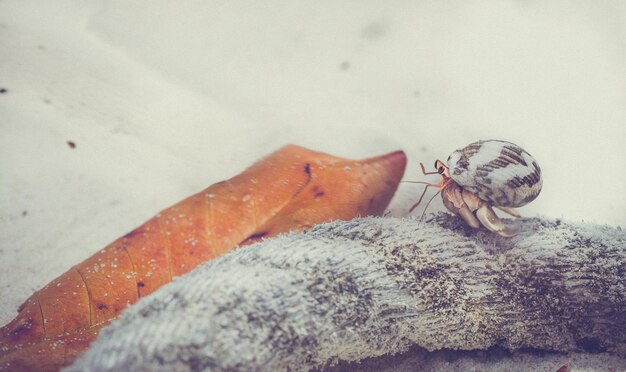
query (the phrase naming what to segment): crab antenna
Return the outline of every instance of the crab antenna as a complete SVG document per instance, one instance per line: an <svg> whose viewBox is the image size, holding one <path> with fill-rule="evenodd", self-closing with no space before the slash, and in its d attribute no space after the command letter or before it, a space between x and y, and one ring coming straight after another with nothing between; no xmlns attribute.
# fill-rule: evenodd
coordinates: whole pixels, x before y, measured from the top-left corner
<svg viewBox="0 0 626 372"><path fill-rule="evenodd" d="M420 163L420 166L422 171L424 175L439 174L439 172L437 170L432 172L426 172L425 168L423 164L424 163Z"/></svg>
<svg viewBox="0 0 626 372"><path fill-rule="evenodd" d="M399 181L403 183L408 183L421 184L433 186L437 186L437 185L426 182L416 181Z"/></svg>
<svg viewBox="0 0 626 372"><path fill-rule="evenodd" d="M409 213L411 213L421 202L429 186L432 186L429 184L427 184L417 202L410 208Z"/></svg>
<svg viewBox="0 0 626 372"><path fill-rule="evenodd" d="M444 188L440 188L431 198L428 202L421 216L420 217L419 221L421 221L423 218L427 209L432 201L443 189Z"/></svg>

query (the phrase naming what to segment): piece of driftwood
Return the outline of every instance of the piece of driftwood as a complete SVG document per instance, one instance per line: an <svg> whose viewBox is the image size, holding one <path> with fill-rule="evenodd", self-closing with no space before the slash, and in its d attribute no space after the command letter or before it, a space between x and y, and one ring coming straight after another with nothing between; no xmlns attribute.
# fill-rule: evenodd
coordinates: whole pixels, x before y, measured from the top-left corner
<svg viewBox="0 0 626 372"><path fill-rule="evenodd" d="M466 227L458 218L444 213L431 216L421 223L413 219L369 218L320 225L303 234L288 234L236 250L202 266L133 305L107 328L70 370L202 370L303 370L328 366L340 360L351 361L404 351L415 344L430 350L449 349L475 350L498 346L512 350L527 348L561 351L586 350L626 354L626 233L619 228L537 219L522 219L522 233L509 239Z"/></svg>

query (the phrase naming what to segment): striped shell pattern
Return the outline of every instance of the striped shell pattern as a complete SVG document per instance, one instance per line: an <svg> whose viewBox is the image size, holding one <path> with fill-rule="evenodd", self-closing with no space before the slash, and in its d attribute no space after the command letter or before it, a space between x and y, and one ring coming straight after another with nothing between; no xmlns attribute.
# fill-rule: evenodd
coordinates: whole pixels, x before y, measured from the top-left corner
<svg viewBox="0 0 626 372"><path fill-rule="evenodd" d="M527 204L536 198L541 191L542 183L541 171L536 161L530 154L520 147L512 143L498 140L486 140L472 143L461 149L454 151L447 160L451 178L465 189L475 194L482 200L495 206L510 207L520 207Z"/></svg>

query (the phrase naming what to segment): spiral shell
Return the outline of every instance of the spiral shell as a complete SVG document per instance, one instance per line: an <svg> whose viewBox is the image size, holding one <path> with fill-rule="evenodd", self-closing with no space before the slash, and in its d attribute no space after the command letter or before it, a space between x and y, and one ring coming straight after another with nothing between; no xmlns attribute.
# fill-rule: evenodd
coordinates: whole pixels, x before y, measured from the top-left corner
<svg viewBox="0 0 626 372"><path fill-rule="evenodd" d="M454 151L449 157L447 161L451 178L465 189L475 194L482 200L495 206L510 207L520 207L529 203L539 195L542 185L541 171L536 161L530 154L520 147L512 143L498 140L486 140L472 143L463 148Z"/></svg>

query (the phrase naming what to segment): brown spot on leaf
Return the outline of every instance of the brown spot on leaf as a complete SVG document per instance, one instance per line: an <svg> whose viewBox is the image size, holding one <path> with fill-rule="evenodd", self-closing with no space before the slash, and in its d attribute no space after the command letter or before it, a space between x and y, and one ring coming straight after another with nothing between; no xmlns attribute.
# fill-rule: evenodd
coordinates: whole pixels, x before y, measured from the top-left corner
<svg viewBox="0 0 626 372"><path fill-rule="evenodd" d="M106 304L100 303L102 304L98 304L97 307L100 310L106 310L108 308Z"/></svg>
<svg viewBox="0 0 626 372"><path fill-rule="evenodd" d="M124 238L131 238L140 233L140 229L135 229L131 231L124 235Z"/></svg>
<svg viewBox="0 0 626 372"><path fill-rule="evenodd" d="M28 329L28 327L24 325L21 325L11 330L10 335L19 335L27 331Z"/></svg>
<svg viewBox="0 0 626 372"><path fill-rule="evenodd" d="M304 171L307 176L307 179L303 186L297 190L293 195L294 197L298 196L303 189L309 184L312 178L310 163L306 163L304 167Z"/></svg>
<svg viewBox="0 0 626 372"><path fill-rule="evenodd" d="M269 234L269 231L260 231L262 232L257 232L252 234L245 239L239 244L240 246L245 245L251 244L259 241L264 237Z"/></svg>
<svg viewBox="0 0 626 372"><path fill-rule="evenodd" d="M325 193L320 187L316 185L311 190L312 193L315 199L317 199L325 195Z"/></svg>

